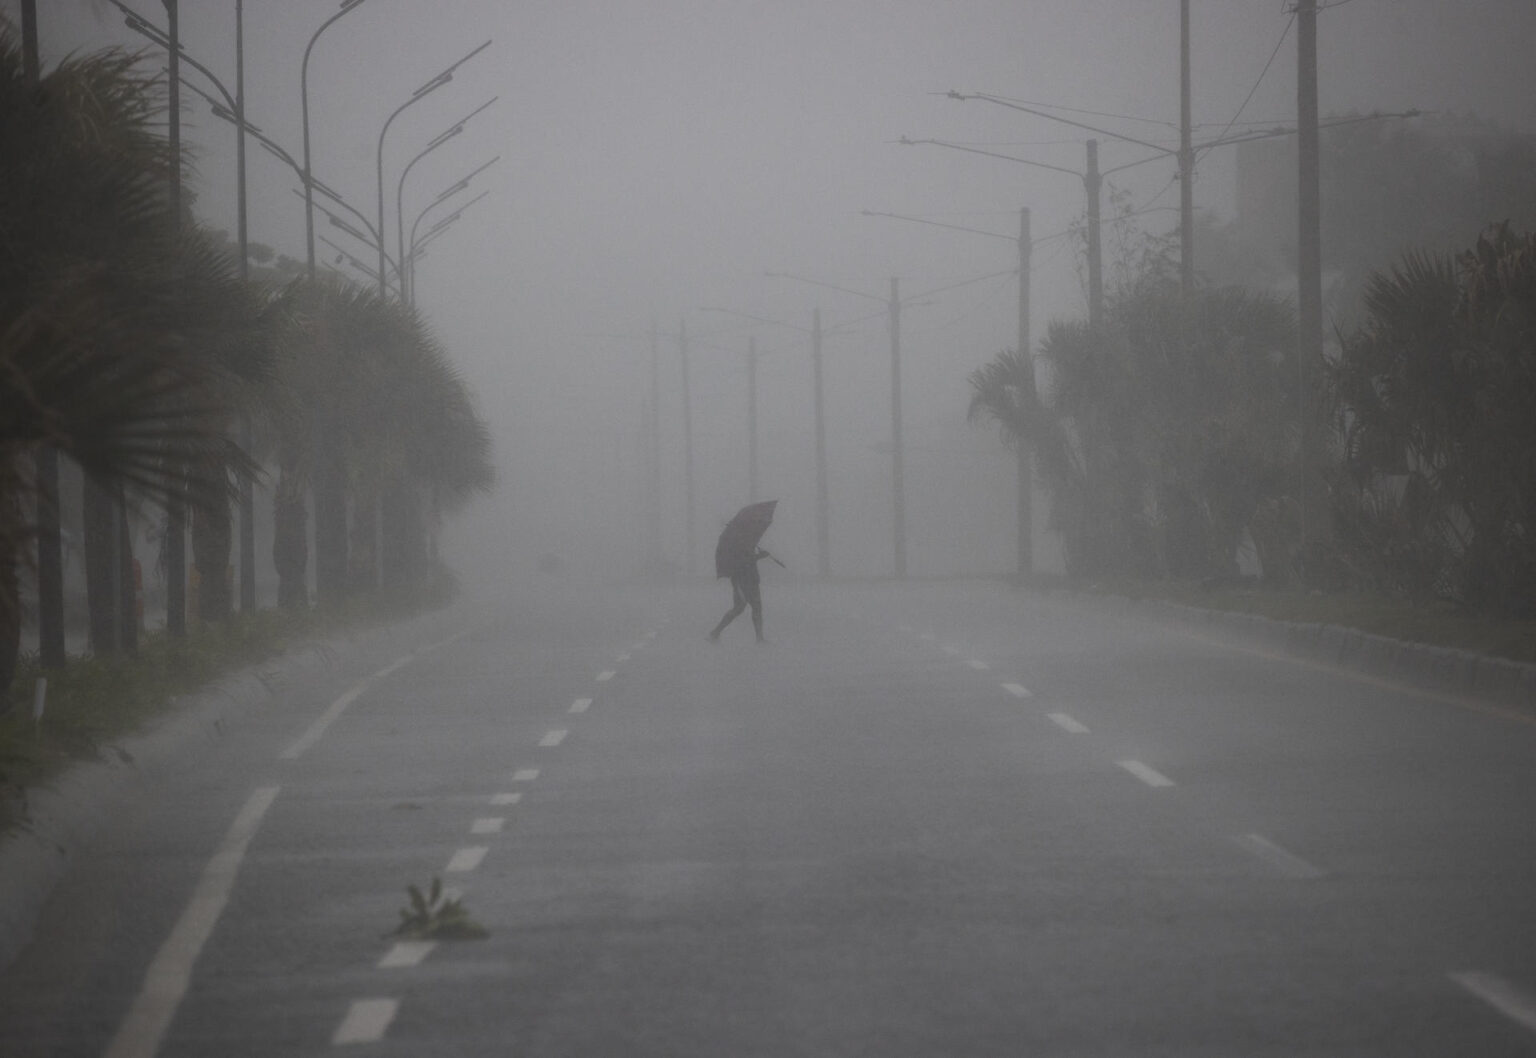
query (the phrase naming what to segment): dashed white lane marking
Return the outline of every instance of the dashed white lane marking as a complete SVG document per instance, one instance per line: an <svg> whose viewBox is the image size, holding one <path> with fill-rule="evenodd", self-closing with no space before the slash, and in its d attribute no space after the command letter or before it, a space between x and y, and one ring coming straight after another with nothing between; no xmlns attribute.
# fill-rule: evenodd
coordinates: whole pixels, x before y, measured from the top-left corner
<svg viewBox="0 0 1536 1058"><path fill-rule="evenodd" d="M487 846L472 846L459 849L453 854L445 868L445 873L459 873L473 871L480 865L489 850Z"/></svg>
<svg viewBox="0 0 1536 1058"><path fill-rule="evenodd" d="M1069 715L1062 713L1049 713L1047 717L1064 730L1073 734L1088 734L1090 729Z"/></svg>
<svg viewBox="0 0 1536 1058"><path fill-rule="evenodd" d="M335 700L327 708L296 741L279 754L281 760L294 760L313 746L350 705L374 683L385 678L413 660L415 655L407 654L384 668L362 679Z"/></svg>
<svg viewBox="0 0 1536 1058"><path fill-rule="evenodd" d="M577 698L567 710L571 713L584 713L593 703L593 699L589 698Z"/></svg>
<svg viewBox="0 0 1536 1058"><path fill-rule="evenodd" d="M352 1001L346 1015L332 1037L332 1044L336 1046L375 1042L382 1039L398 1010L398 1000L391 998L372 998Z"/></svg>
<svg viewBox="0 0 1536 1058"><path fill-rule="evenodd" d="M599 682L605 682L611 680L616 674L616 672L612 670L606 670L596 675L596 680Z"/></svg>
<svg viewBox="0 0 1536 1058"><path fill-rule="evenodd" d="M1536 999L1499 977L1485 973L1468 971L1449 974L1450 978L1462 987L1526 1028L1536 1030Z"/></svg>
<svg viewBox="0 0 1536 1058"><path fill-rule="evenodd" d="M630 647L630 652L637 652L643 649L646 645L645 641L641 641L634 644Z"/></svg>
<svg viewBox="0 0 1536 1058"><path fill-rule="evenodd" d="M512 793L500 793L493 795L490 799L490 804L494 806L505 806L514 805L521 801L522 793L510 792Z"/></svg>
<svg viewBox="0 0 1536 1058"><path fill-rule="evenodd" d="M141 989L105 1053L105 1058L151 1058L157 1052L164 1035L190 983L192 967L226 905L247 848L266 813L278 795L279 786L257 788L246 801L202 873L188 903L148 967Z"/></svg>
<svg viewBox="0 0 1536 1058"><path fill-rule="evenodd" d="M1319 878L1324 874L1319 868L1256 833L1250 833L1233 838L1236 843L1286 876L1300 880Z"/></svg>
<svg viewBox="0 0 1536 1058"><path fill-rule="evenodd" d="M483 817L475 819L472 823L471 828L471 834L491 834L503 831L506 821L505 817Z"/></svg>
<svg viewBox="0 0 1536 1058"><path fill-rule="evenodd" d="M987 670L991 667L986 662L976 659L970 659L967 663L970 667L979 671Z"/></svg>
<svg viewBox="0 0 1536 1058"><path fill-rule="evenodd" d="M928 632L920 633L920 638L925 641L932 642L937 638L934 633Z"/></svg>
<svg viewBox="0 0 1536 1058"><path fill-rule="evenodd" d="M517 782L531 782L537 779L540 773L539 769L535 768L522 768L515 771L512 777L512 781Z"/></svg>
<svg viewBox="0 0 1536 1058"><path fill-rule="evenodd" d="M952 644L945 644L941 646L943 652L952 656L960 654L961 652L960 648Z"/></svg>
<svg viewBox="0 0 1536 1058"><path fill-rule="evenodd" d="M1020 684L1016 683L1002 683L1002 688L1015 696L1019 698L1026 698L1031 697L1031 692Z"/></svg>
<svg viewBox="0 0 1536 1058"><path fill-rule="evenodd" d="M1173 781L1154 769L1141 762L1133 760L1123 760L1116 763L1121 767L1151 787L1168 787L1174 785Z"/></svg>
<svg viewBox="0 0 1536 1058"><path fill-rule="evenodd" d="M631 660L631 654L626 652L627 653L622 653L616 656L615 661L621 663Z"/></svg>
<svg viewBox="0 0 1536 1058"><path fill-rule="evenodd" d="M382 969L409 968L417 965L435 948L437 941L401 941L393 945L377 963L377 968Z"/></svg>
<svg viewBox="0 0 1536 1058"><path fill-rule="evenodd" d="M539 741L540 747L552 747L560 745L567 736L568 729L552 729L545 734Z"/></svg>

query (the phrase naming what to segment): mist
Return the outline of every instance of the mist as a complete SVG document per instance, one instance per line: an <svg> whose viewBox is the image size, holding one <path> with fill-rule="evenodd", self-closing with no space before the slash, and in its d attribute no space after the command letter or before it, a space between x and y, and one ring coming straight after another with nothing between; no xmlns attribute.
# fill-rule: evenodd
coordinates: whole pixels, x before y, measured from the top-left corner
<svg viewBox="0 0 1536 1058"><path fill-rule="evenodd" d="M372 216L380 126L411 92L486 39L492 44L391 125L383 148L388 231L400 168L438 133L493 97L453 141L414 165L403 193L405 224L477 166L471 194L485 193L418 263L417 304L471 386L495 434L499 489L449 528L450 550L470 582L557 553L569 569L627 577L649 563L707 573L708 547L726 518L751 498L780 498L779 545L801 572L816 567L810 318L823 312L831 569L838 576L887 576L892 568L890 349L883 301L895 276L903 293L901 360L909 572L915 576L997 575L1012 564L1013 464L993 430L966 424L968 372L1017 342L1016 234L1020 207L1031 211L1031 342L1051 320L1085 313L1081 181L1066 173L900 139L934 139L1080 172L1088 130L945 92L978 92L1049 106L1058 117L1168 148L1177 146L1179 27L1175 3L707 3L455 2L451 19L425 4L371 0L320 37L309 67L314 173ZM1518 134L1536 127L1536 103L1525 45L1536 33L1536 9L1513 0L1460 4L1358 0L1326 6L1319 28L1321 113L1473 116ZM1250 2L1193 4L1191 59L1196 140L1237 128L1295 123L1294 31L1281 4ZM248 119L297 156L301 139L299 75L305 45L321 20L291 4L251 3L244 14ZM184 114L196 158L195 213L208 226L234 230L233 129L186 92ZM303 212L291 170L254 146L249 160L251 240L303 259ZM108 3L53 3L40 13L44 60L111 45L154 51ZM1160 235L1177 227L1175 161L1166 156L1109 177L1143 230ZM234 77L233 4L199 3L182 12L184 47L230 85ZM1221 224L1234 216L1236 150L1219 148L1199 156L1194 202L1203 223ZM689 331L694 453L694 555L687 552L679 330ZM758 496L748 496L748 341L757 341ZM1149 148L1098 133L1104 170L1147 158ZM365 262L371 252L321 220L321 234ZM649 423L657 422L660 474L651 478ZM660 406L650 407L653 326ZM1042 532L1041 568L1060 568ZM346 271L340 252L321 247L322 262ZM645 511L660 506L657 540Z"/></svg>

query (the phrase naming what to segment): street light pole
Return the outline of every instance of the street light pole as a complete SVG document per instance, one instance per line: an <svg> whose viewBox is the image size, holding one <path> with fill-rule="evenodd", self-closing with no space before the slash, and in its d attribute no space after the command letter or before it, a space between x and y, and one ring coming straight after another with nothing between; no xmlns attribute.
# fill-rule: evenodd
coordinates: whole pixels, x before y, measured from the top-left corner
<svg viewBox="0 0 1536 1058"><path fill-rule="evenodd" d="M749 336L747 362L748 400L748 502L756 502L759 494L758 485L758 440L756 372L758 355L755 336Z"/></svg>
<svg viewBox="0 0 1536 1058"><path fill-rule="evenodd" d="M406 244L403 232L403 188L408 175L414 165L434 150L462 132L466 123L476 115L494 103L498 97L493 97L428 142L425 148L412 158L403 169L397 184L397 282L400 288L402 300L410 301L406 275Z"/></svg>
<svg viewBox="0 0 1536 1058"><path fill-rule="evenodd" d="M1180 193L1180 216L1181 250L1180 272L1181 292L1186 299L1192 294L1194 283L1194 242L1193 209L1194 155L1192 136L1190 57L1190 11L1189 0L1180 0L1180 148L1178 154Z"/></svg>
<svg viewBox="0 0 1536 1058"><path fill-rule="evenodd" d="M816 475L816 529L818 552L818 574L823 579L830 577L829 542L829 498L826 453L825 419L824 408L822 331L820 308L815 307L812 314L812 347L815 451Z"/></svg>
<svg viewBox="0 0 1536 1058"><path fill-rule="evenodd" d="M391 124L404 110L452 80L453 73L468 60L490 45L491 41L487 40L415 90L407 100L393 111L384 123L378 138L376 154L377 178L377 229L380 234L379 253L380 296L388 296L388 266L383 234L385 230L384 205L383 150L386 136Z"/></svg>
<svg viewBox="0 0 1536 1058"><path fill-rule="evenodd" d="M1033 408L1035 401L1034 366L1031 338L1031 290L1030 279L1031 257L1030 210L1021 207L1018 246L1019 268L1017 349L1023 366L1025 391L1022 397L1028 407ZM1022 580L1033 575L1033 451L1022 434L1017 440L1017 573Z"/></svg>
<svg viewBox="0 0 1536 1058"><path fill-rule="evenodd" d="M694 460L689 369L689 348L685 318L680 318L679 342L682 388L682 404L685 452L685 575L691 575L694 569L695 537L694 515L695 503Z"/></svg>
<svg viewBox="0 0 1536 1058"><path fill-rule="evenodd" d="M906 579L906 548L904 488L902 451L902 421L900 367L900 311L899 280L893 276L890 281L890 298L885 299L875 295L791 274L779 272L767 272L770 277L793 279L802 282L885 303L887 310L891 360L892 449L893 505L894 510L893 543L894 575L896 579Z"/></svg>
<svg viewBox="0 0 1536 1058"><path fill-rule="evenodd" d="M168 499L165 555L167 600L166 631L171 637L180 638L186 635L186 508L182 497L173 495ZM172 232L179 238L181 225L181 190L180 85L179 0L162 0L167 14L168 60L169 64L168 89L169 148L171 177L170 198ZM127 572L124 578L124 595L125 635L132 639L137 631L130 554L125 554L122 560Z"/></svg>
<svg viewBox="0 0 1536 1058"><path fill-rule="evenodd" d="M306 243L308 279L313 282L316 276L315 238L313 214L311 147L308 95L308 66L313 48L324 31L342 17L363 4L367 0L343 0L339 11L326 20L314 33L307 44L301 65L302 163L303 167L302 176L305 190L306 206Z"/></svg>

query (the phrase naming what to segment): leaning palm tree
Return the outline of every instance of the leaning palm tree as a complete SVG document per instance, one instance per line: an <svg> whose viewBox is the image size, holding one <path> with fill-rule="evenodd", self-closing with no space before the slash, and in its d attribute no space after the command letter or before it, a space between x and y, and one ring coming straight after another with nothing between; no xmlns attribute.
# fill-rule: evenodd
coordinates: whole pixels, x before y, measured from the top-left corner
<svg viewBox="0 0 1536 1058"><path fill-rule="evenodd" d="M188 294L183 280L191 259L173 234L163 176L171 160L153 124L162 107L161 91L131 56L115 50L71 58L45 76L38 91L26 86L20 52L8 27L0 23L0 283L0 503L0 687L12 676L19 625L15 586L28 529L25 513L33 497L25 458L44 443L75 459L99 493L120 499L125 488L160 502L186 497L199 483L198 477L172 468L201 465L225 443L208 425L219 418L228 399L215 372L187 339ZM96 591L98 612L121 591ZM122 515L118 512L105 536L122 537ZM98 646L108 649L118 640L103 633ZM108 631L116 614L97 614ZM107 573L120 578L126 561Z"/></svg>

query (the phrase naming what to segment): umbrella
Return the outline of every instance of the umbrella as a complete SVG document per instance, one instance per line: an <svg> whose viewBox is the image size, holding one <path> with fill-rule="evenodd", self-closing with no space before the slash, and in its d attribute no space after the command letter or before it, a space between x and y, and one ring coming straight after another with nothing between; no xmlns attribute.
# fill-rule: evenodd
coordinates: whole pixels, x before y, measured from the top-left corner
<svg viewBox="0 0 1536 1058"><path fill-rule="evenodd" d="M751 504L741 509L727 524L720 535L715 554L717 577L728 577L738 570L755 564L758 544L771 522L778 500L771 500Z"/></svg>

